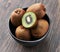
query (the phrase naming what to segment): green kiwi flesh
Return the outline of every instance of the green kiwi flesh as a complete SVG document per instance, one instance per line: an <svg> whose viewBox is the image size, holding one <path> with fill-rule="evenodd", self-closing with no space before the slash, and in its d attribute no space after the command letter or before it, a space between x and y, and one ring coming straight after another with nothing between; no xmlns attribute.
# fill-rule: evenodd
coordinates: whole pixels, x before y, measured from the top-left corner
<svg viewBox="0 0 60 52"><path fill-rule="evenodd" d="M37 19L35 13L31 12L28 12L24 14L22 18L22 24L25 28L29 28L33 27L36 23Z"/></svg>

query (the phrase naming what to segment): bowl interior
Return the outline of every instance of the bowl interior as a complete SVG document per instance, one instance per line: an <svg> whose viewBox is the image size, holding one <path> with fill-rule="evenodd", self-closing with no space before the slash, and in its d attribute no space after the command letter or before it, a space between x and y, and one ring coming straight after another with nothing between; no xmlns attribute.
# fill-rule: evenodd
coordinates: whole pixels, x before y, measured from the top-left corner
<svg viewBox="0 0 60 52"><path fill-rule="evenodd" d="M20 39L16 38L15 33L15 31L17 27L14 26L11 22L11 20L9 20L9 28L12 34L11 33L12 36L20 41L21 41ZM42 18L48 21L48 22L50 26L50 20L47 14L44 14L46 15ZM44 38L45 35L44 36L40 38L39 39L33 38L32 38L30 42L35 41L40 39L41 40L43 38ZM27 8L22 8L26 11ZM46 34L48 33L49 29L48 30L45 34ZM25 40L21 40L23 41L25 41ZM49 28L50 28L50 27L49 26ZM28 40L28 42L29 42L29 41Z"/></svg>

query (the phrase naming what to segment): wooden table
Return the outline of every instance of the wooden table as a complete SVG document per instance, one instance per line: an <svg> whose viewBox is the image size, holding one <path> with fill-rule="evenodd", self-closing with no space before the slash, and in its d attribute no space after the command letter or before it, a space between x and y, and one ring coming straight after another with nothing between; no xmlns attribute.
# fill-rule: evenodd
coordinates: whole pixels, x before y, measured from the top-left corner
<svg viewBox="0 0 60 52"><path fill-rule="evenodd" d="M0 0L0 52L60 52L60 0ZM47 13L51 20L51 26L50 31L47 37L43 43L38 45L39 46L32 47L28 47L28 48L21 45L14 40L11 36L9 32L9 28L8 24L9 18L10 15L13 10L19 7L24 8L22 7L27 7L35 3L38 3L36 2L40 2L44 4L45 4L47 11Z"/></svg>

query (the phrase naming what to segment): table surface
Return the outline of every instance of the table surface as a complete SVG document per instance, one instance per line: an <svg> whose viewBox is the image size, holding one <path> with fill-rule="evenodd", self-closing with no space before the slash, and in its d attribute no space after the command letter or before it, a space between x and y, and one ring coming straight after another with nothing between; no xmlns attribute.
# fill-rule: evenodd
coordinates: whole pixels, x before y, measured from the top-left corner
<svg viewBox="0 0 60 52"><path fill-rule="evenodd" d="M0 52L60 52L60 0L17 0L19 1L15 0L0 0ZM27 7L35 3L37 3L40 2L44 4L45 4L47 12L46 12L50 18L51 20L51 26L50 31L48 35L45 40L45 41L42 42L44 43L37 45L39 46L32 47L28 47L28 48L21 45L14 40L11 36L9 32L9 28L8 24L9 20L9 17L12 11L17 8L20 7L20 8Z"/></svg>

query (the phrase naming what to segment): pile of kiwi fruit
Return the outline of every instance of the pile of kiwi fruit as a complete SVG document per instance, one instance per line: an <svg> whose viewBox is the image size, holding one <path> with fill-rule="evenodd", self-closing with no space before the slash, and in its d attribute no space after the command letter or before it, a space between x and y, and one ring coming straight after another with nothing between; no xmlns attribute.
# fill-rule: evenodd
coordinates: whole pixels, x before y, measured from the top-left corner
<svg viewBox="0 0 60 52"><path fill-rule="evenodd" d="M49 25L48 21L44 19L44 17L46 14L46 9L44 5L45 4L40 3L36 3L28 7L26 11L21 8L18 8L13 11L10 16L11 23L16 27L15 34L18 39L30 41L33 40L38 39L44 36L47 31L48 31Z"/></svg>

